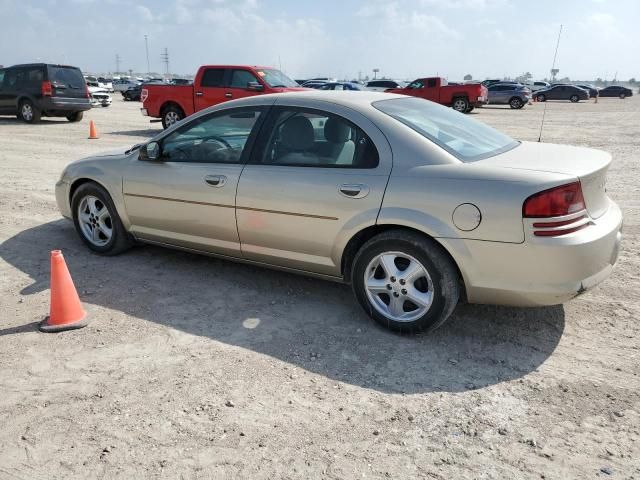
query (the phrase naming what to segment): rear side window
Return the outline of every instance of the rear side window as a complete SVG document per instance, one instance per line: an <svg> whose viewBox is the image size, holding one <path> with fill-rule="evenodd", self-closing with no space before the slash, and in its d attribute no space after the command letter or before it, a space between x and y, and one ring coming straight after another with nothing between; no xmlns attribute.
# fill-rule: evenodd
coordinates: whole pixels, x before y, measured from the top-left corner
<svg viewBox="0 0 640 480"><path fill-rule="evenodd" d="M322 111L292 108L283 108L275 116L268 142L260 162L269 165L308 167L373 169L378 166L379 158L377 150L371 139L359 128L344 118Z"/></svg>
<svg viewBox="0 0 640 480"><path fill-rule="evenodd" d="M247 88L249 83L254 82L258 82L257 78L250 72L246 70L239 70L233 70L230 85L230 87L235 88Z"/></svg>
<svg viewBox="0 0 640 480"><path fill-rule="evenodd" d="M75 89L80 89L84 87L85 83L84 77L79 69L74 67L64 67L50 66L48 72L49 76L48 80L55 84L63 85Z"/></svg>
<svg viewBox="0 0 640 480"><path fill-rule="evenodd" d="M427 87L430 88L435 88L437 84L437 82L435 78L432 78L427 80Z"/></svg>
<svg viewBox="0 0 640 480"><path fill-rule="evenodd" d="M4 78L5 74L5 70L4 69L0 69L0 85L2 85Z"/></svg>
<svg viewBox="0 0 640 480"><path fill-rule="evenodd" d="M202 87L224 87L224 77L225 69L212 68L210 69L206 69L202 77L201 84Z"/></svg>
<svg viewBox="0 0 640 480"><path fill-rule="evenodd" d="M25 71L22 69L15 68L17 69L11 69L6 72L4 85L8 88L17 88L21 87L24 83L25 75Z"/></svg>

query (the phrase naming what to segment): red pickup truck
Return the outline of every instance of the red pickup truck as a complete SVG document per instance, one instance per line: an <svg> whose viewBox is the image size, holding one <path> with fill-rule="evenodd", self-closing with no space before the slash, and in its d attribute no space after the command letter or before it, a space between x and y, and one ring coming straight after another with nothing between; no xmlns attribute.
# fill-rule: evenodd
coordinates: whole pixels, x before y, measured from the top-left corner
<svg viewBox="0 0 640 480"><path fill-rule="evenodd" d="M196 112L206 108L229 100L242 98L254 95L291 91L306 90L278 70L270 67L214 65L200 66L192 85L174 85L152 84L145 85L141 91L141 100L144 104L140 111L143 115L161 119L164 128L168 128L174 123Z"/></svg>
<svg viewBox="0 0 640 480"><path fill-rule="evenodd" d="M460 112L467 113L471 111L476 107L484 105L488 102L488 91L486 87L480 84L455 84L449 85L446 79L438 77L432 77L430 78L421 78L413 81L407 86L403 88L389 89L385 92L408 95L422 98L451 107Z"/></svg>

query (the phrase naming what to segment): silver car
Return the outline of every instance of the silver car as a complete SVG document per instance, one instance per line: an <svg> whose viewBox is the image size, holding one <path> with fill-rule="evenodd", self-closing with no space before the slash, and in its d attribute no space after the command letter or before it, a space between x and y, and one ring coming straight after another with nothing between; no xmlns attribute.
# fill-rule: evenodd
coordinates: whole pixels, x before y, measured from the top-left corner
<svg viewBox="0 0 640 480"><path fill-rule="evenodd" d="M615 264L621 239L622 212L605 194L605 176L612 157L599 150L547 144L520 142L462 114L422 99L385 93L312 91L250 97L216 106L189 117L146 143L113 153L68 164L55 188L60 213L73 221L82 241L93 251L109 255L122 252L137 242L158 244L350 283L363 309L379 323L395 331L414 332L434 329L449 316L459 301L527 306L559 304L579 295L607 277Z"/></svg>

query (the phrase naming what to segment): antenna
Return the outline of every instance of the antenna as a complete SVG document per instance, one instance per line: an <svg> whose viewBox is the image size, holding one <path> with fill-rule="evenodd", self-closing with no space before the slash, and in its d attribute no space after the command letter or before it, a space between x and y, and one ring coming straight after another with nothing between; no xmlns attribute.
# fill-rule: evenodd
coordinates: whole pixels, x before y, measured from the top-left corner
<svg viewBox="0 0 640 480"><path fill-rule="evenodd" d="M558 50L559 48L560 40L563 27L561 23L560 27L556 46L552 64L551 72L552 80L555 80L556 74L560 71L555 68ZM540 143L541 141L546 113L547 106L547 102L545 101L540 129L538 142Z"/></svg>

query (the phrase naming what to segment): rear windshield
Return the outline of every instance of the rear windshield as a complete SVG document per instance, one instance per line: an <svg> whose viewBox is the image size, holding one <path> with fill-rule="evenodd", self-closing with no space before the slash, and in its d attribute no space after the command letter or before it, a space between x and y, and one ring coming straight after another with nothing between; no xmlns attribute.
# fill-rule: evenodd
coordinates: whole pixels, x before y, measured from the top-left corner
<svg viewBox="0 0 640 480"><path fill-rule="evenodd" d="M515 148L519 142L500 132L484 124L454 110L423 99L408 97L377 101L372 104L375 108L388 115L414 130L464 162L471 162L487 158Z"/></svg>
<svg viewBox="0 0 640 480"><path fill-rule="evenodd" d="M85 84L85 80L81 72L78 68L73 67L49 66L49 79L52 83L72 88L84 88Z"/></svg>

